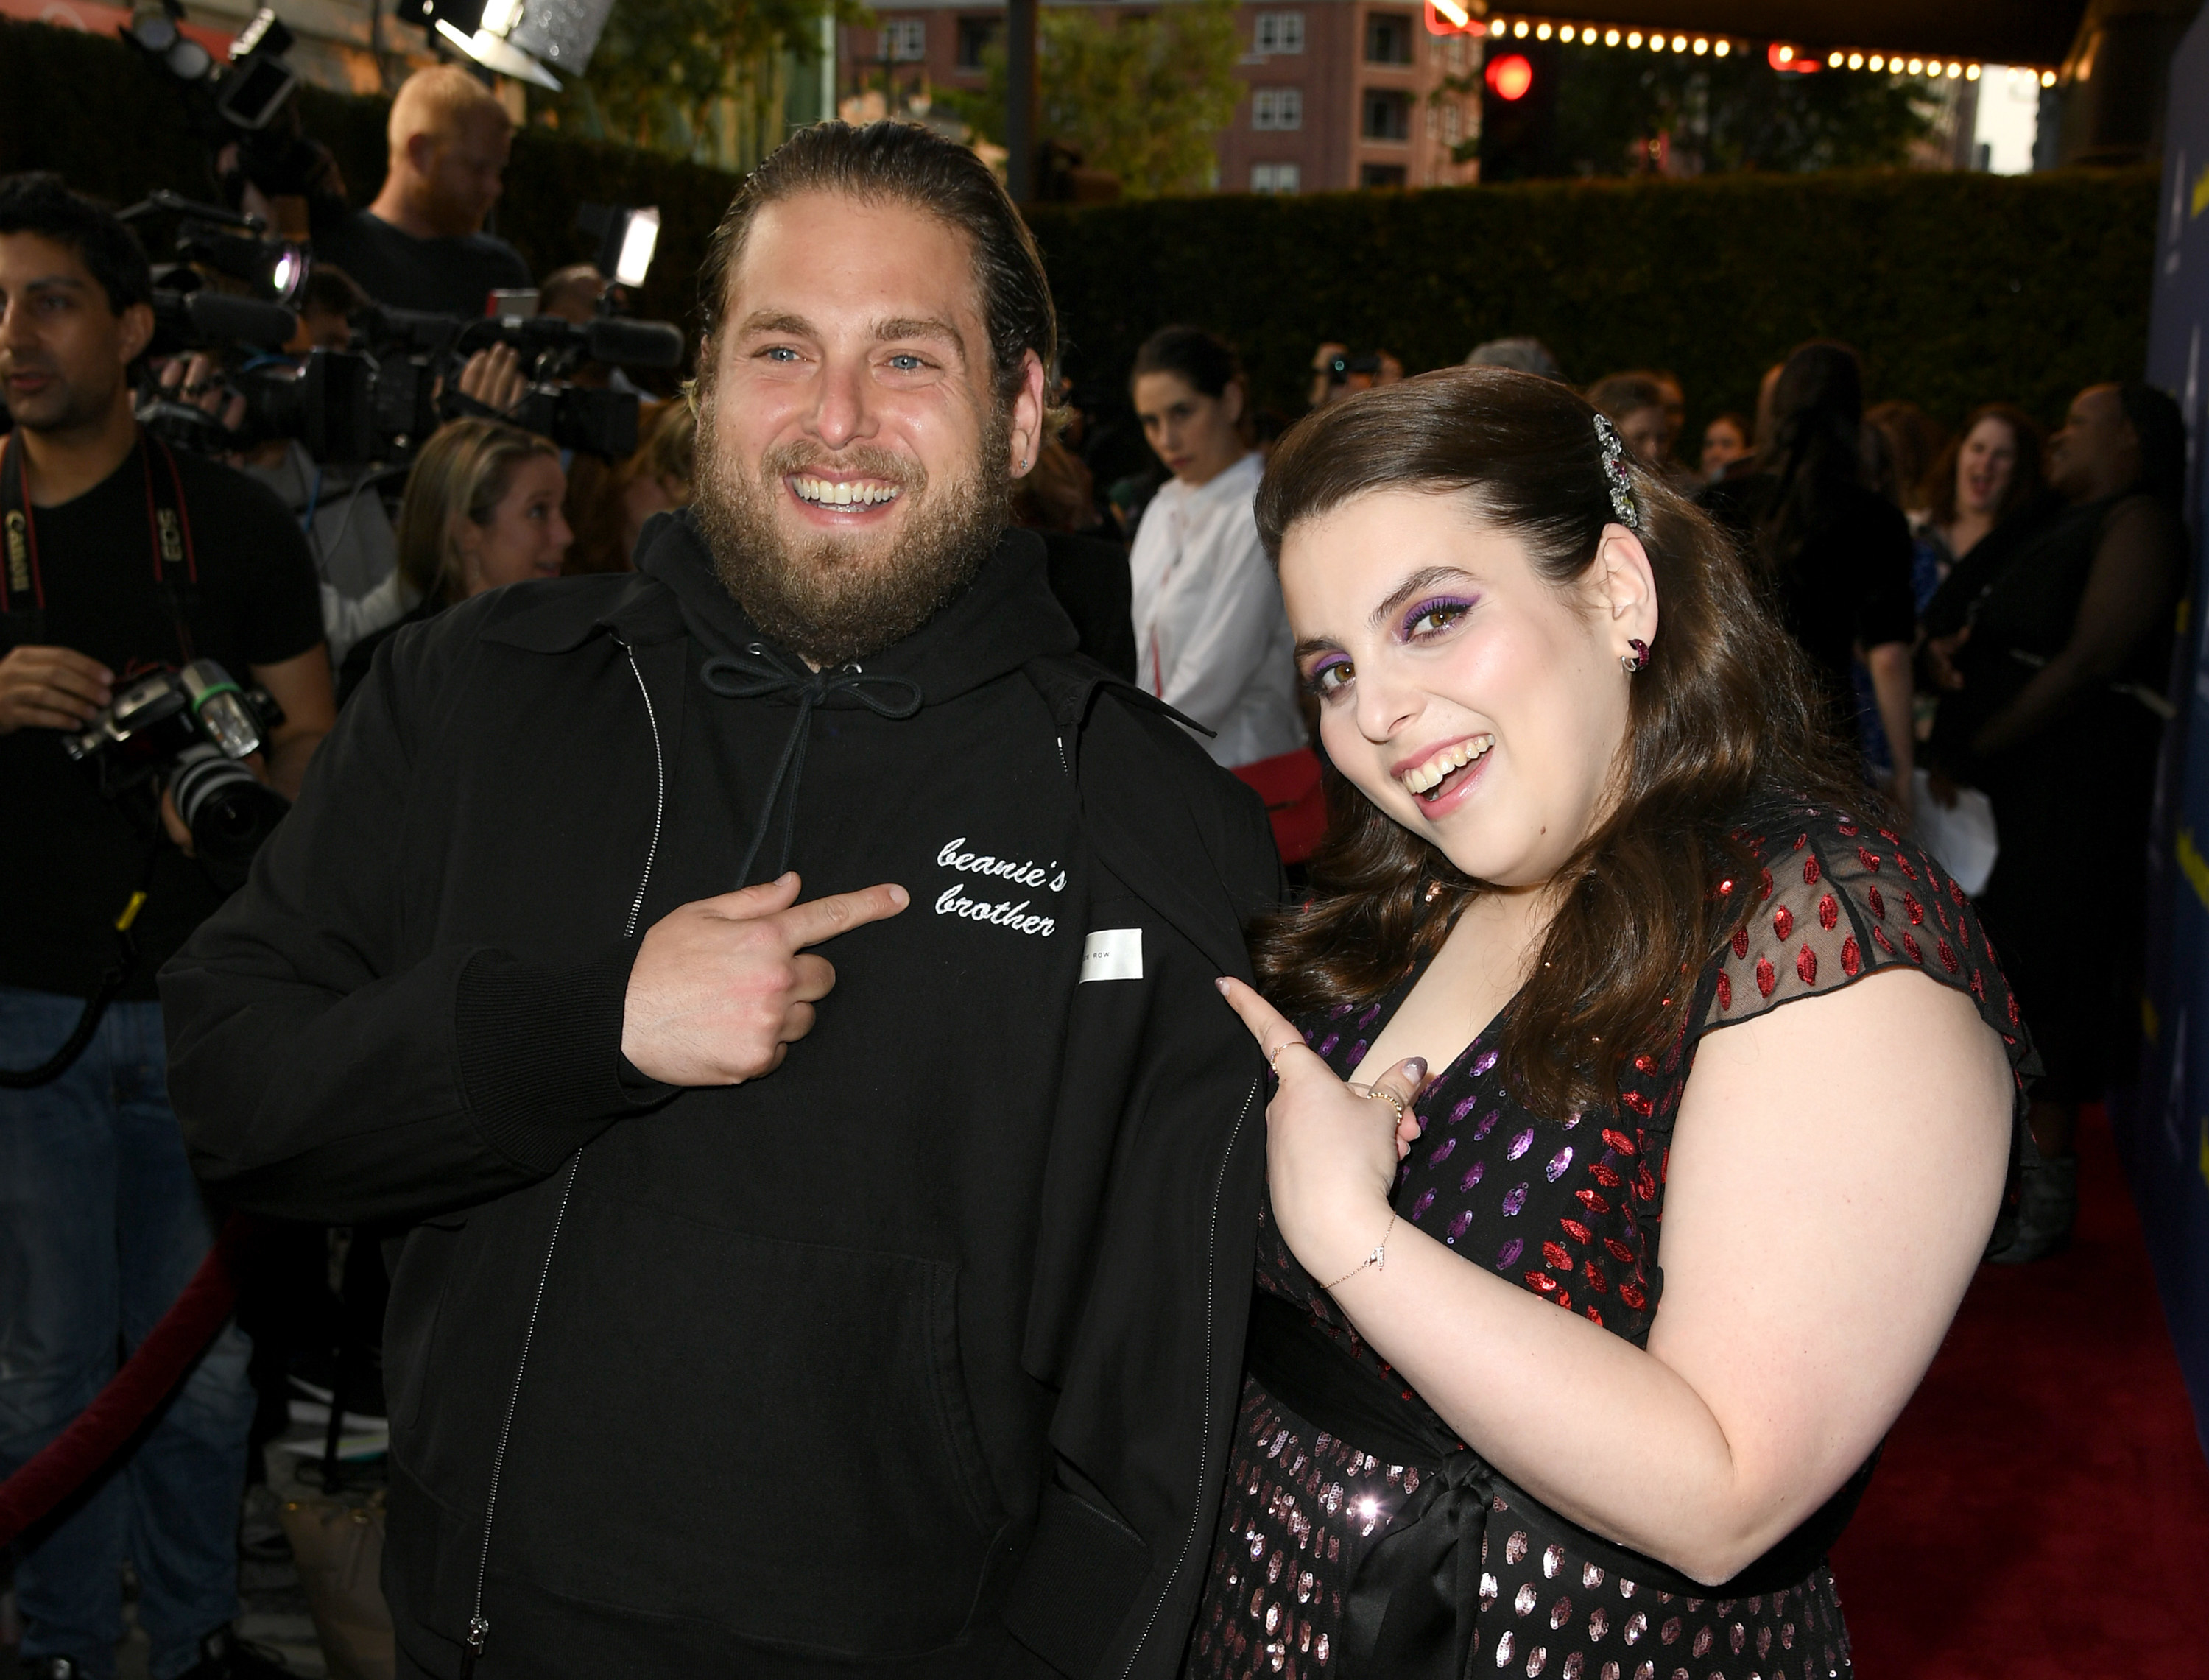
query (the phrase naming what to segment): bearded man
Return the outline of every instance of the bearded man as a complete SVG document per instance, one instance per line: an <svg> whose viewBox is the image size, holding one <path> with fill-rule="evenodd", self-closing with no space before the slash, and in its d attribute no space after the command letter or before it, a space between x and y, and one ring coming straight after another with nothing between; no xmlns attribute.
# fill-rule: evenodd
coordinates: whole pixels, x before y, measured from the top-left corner
<svg viewBox="0 0 2209 1680"><path fill-rule="evenodd" d="M912 126L804 129L748 179L715 236L705 273L697 503L648 530L639 575L521 584L455 607L386 647L248 887L165 973L177 1100L201 1172L231 1201L292 1219L409 1221L386 1331L393 1446L385 1582L408 1676L1167 1676L1177 1671L1214 1520L1241 1347L1261 1156L1261 1065L1210 985L1244 968L1239 924L1279 886L1262 810L1151 702L1078 658L1032 536L1004 529L1008 485L1043 442L1056 330L1040 259L1004 192L971 153Z"/></svg>

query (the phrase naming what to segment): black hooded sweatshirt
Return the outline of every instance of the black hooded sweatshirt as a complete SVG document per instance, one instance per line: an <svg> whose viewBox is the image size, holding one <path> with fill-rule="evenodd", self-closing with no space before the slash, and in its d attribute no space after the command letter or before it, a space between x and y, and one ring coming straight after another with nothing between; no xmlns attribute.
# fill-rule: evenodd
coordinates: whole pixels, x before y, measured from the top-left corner
<svg viewBox="0 0 2209 1680"><path fill-rule="evenodd" d="M659 524L639 575L497 591L393 639L244 888L164 973L176 1100L202 1173L238 1204L293 1218L416 1220L396 1274L385 1350L394 1438L386 1586L404 1649L430 1673L479 1676L1171 1674L1195 1600L1234 1395L1261 1151L1256 1051L1208 983L1243 966L1238 926L1279 884L1261 810L1173 726L1078 657L1032 537L1009 533L972 585L903 643L818 677L753 627L720 587L687 515ZM621 1003L637 938L677 906L774 876L787 863L811 897L895 880L912 906L828 945L838 985L776 1073L734 1088L671 1092L621 1062Z"/></svg>

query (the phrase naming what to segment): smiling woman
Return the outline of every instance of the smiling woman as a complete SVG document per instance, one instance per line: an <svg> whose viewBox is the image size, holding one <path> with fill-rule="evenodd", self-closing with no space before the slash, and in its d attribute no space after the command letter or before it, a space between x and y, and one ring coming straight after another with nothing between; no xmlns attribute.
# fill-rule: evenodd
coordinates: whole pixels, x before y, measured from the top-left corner
<svg viewBox="0 0 2209 1680"><path fill-rule="evenodd" d="M1974 410L1929 469L1911 504L1923 510L1911 517L1917 551L1913 581L1920 611L1957 563L1997 525L2031 501L2042 490L2042 433L2030 415L2011 405L1995 402Z"/></svg>
<svg viewBox="0 0 2209 1680"><path fill-rule="evenodd" d="M1997 965L1963 894L1822 755L1810 679L1708 521L1630 459L1585 401L1556 383L1498 369L1455 369L1372 392L1311 416L1279 446L1257 505L1338 783L1307 906L1261 924L1254 941L1261 990L1220 983L1278 1073L1243 1414L1189 1674L1301 1667L1408 1680L1501 1668L1582 1677L1846 1675L1849 1643L1825 1559L1954 1310L1992 1227L2032 1057Z"/></svg>
<svg viewBox="0 0 2209 1680"><path fill-rule="evenodd" d="M1387 599L1345 603L1341 612L1397 659L1435 659L1463 645L1466 630L1509 612L1508 635L1477 637L1485 679L1530 732L1446 786L1415 791L1395 780L1417 770L1393 744L1375 768L1379 799L1358 797L1356 762L1373 756L1344 706L1360 671L1349 634L1303 637L1297 650L1303 683L1323 700L1322 737L1346 776L1314 876L1345 883L1261 941L1276 1000L1292 1009L1378 992L1442 942L1478 883L1567 882L1532 981L1531 1013L1509 1045L1544 1106L1586 1105L1612 1099L1606 1069L1545 1038L1550 1021L1615 1043L1660 1028L1688 1003L1674 980L1726 936L1740 906L1710 896L1710 882L1748 867L1737 815L1780 794L1844 806L1863 798L1863 786L1824 749L1800 654L1771 621L1710 521L1637 465L1631 474L1640 530L1617 524L1591 406L1563 388L1496 369L1412 381L1283 440L1255 509L1264 541L1281 557L1281 576L1380 591ZM1508 820L1480 826L1474 851L1437 846L1437 822L1467 801L1474 781L1494 781ZM1303 564L1314 533L1397 563L1383 577ZM1478 509L1488 555L1508 548L1510 584L1465 569L1469 518ZM1629 637L1650 643L1646 670L1632 684L1615 681ZM1448 732L1474 744L1494 732L1484 708ZM1422 754L1457 744L1424 732L1412 744Z"/></svg>

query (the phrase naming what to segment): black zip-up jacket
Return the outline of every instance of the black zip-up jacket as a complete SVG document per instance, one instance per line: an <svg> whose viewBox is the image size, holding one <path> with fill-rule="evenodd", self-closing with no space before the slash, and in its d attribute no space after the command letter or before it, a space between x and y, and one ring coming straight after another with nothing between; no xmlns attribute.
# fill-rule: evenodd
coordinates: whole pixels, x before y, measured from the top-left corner
<svg viewBox="0 0 2209 1680"><path fill-rule="evenodd" d="M817 679L758 635L719 589L687 516L656 527L640 575L516 586L393 638L244 888L163 973L175 1100L201 1174L235 1205L298 1219L410 1221L385 1340L394 1442L385 1586L405 1651L436 1676L789 1675L1167 1677L1177 1668L1207 1555L1238 1379L1262 1147L1261 1062L1210 982L1246 970L1240 924L1279 888L1262 810L1150 703L1076 657L1032 536L1011 533L972 587L903 644ZM619 1051L626 978L641 934L676 906L777 874L785 854L811 896L895 879L912 907L826 946L839 984L777 1072L739 1087L671 1093L625 1067Z"/></svg>

